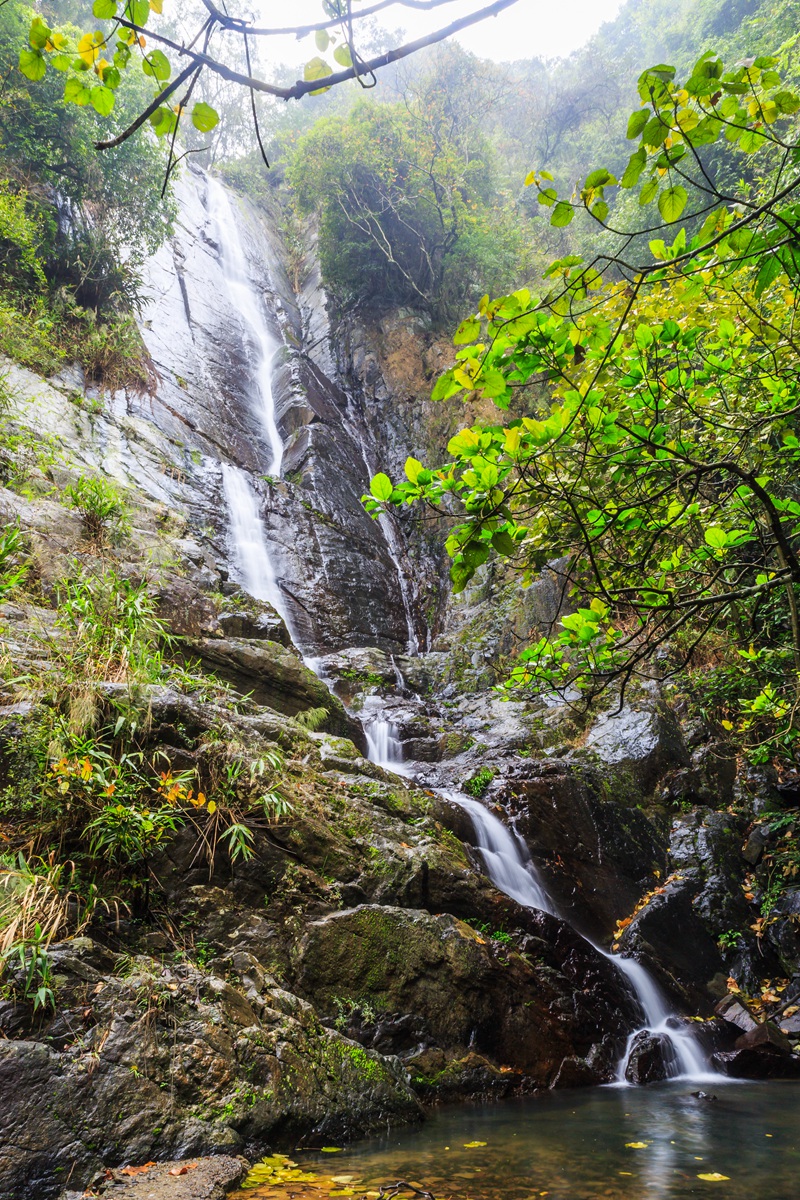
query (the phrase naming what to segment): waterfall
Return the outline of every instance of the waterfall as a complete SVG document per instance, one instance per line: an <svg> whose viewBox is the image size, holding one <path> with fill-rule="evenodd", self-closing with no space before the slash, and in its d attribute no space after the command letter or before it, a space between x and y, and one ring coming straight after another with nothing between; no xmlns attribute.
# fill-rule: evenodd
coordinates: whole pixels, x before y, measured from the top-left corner
<svg viewBox="0 0 800 1200"><path fill-rule="evenodd" d="M518 835L491 813L478 801L455 791L441 791L443 796L466 811L471 819L487 875L498 889L522 905L554 914L554 908L544 888L539 880L525 843Z"/></svg>
<svg viewBox="0 0 800 1200"><path fill-rule="evenodd" d="M641 1033L666 1036L673 1051L672 1061L666 1063L668 1076L686 1078L698 1082L714 1078L714 1074L690 1029L681 1027L675 1020L657 986L642 964L633 959L614 956L601 950L604 955L627 978L637 997L644 1019L643 1025L631 1034L617 1070L617 1083L625 1083L629 1055L635 1041Z"/></svg>
<svg viewBox="0 0 800 1200"><path fill-rule="evenodd" d="M364 724L364 730L367 741L369 760L381 766L396 770L403 764L403 755L402 746L399 739L397 726L393 723L377 717L374 721Z"/></svg>
<svg viewBox="0 0 800 1200"><path fill-rule="evenodd" d="M240 320L243 340L252 368L254 400L269 446L272 457L267 473L274 476L280 475L284 447L276 422L272 383L272 361L278 348L267 326L262 297L252 283L234 212L226 190L219 182L208 177L208 211L214 238L219 248L220 261L231 307Z"/></svg>
<svg viewBox="0 0 800 1200"><path fill-rule="evenodd" d="M483 805L459 792L447 791L443 795L468 813L471 818L488 877L498 889L522 905L559 915L538 877L523 840ZM644 1024L629 1036L626 1048L617 1068L617 1082L624 1083L630 1051L637 1036L643 1032L667 1037L674 1054L665 1065L669 1076L704 1081L712 1072L691 1031L673 1024L673 1018L661 993L643 965L634 960L612 955L590 942L628 981L638 1001L644 1020Z"/></svg>
<svg viewBox="0 0 800 1200"><path fill-rule="evenodd" d="M246 473L232 464L222 463L223 488L228 511L230 536L238 580L246 591L255 598L270 603L284 621L293 641L295 636L283 594L277 582L275 571L269 555L265 530L260 514L257 496Z"/></svg>

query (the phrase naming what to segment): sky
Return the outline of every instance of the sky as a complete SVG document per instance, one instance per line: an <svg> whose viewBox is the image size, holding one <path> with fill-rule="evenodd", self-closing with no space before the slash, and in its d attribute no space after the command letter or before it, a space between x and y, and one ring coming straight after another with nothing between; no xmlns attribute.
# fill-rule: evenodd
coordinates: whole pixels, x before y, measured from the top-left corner
<svg viewBox="0 0 800 1200"><path fill-rule="evenodd" d="M457 40L471 51L481 56L499 61L538 57L550 58L564 56L583 45L604 23L617 15L623 0L518 0L510 9L457 35ZM384 25L393 30L401 26L411 40L488 5L492 0L454 0L433 12L420 12L398 5L382 14ZM261 19L270 26L319 21L322 16L321 0L260 0ZM294 39L275 39L272 49L276 59L287 64L300 63L317 53L312 37L299 44ZM370 0L361 0L360 7Z"/></svg>

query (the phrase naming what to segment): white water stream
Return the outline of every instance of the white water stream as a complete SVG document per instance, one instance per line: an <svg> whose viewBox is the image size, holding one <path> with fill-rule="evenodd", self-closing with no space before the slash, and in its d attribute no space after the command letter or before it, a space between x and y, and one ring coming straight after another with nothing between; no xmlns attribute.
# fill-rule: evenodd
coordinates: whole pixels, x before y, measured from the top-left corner
<svg viewBox="0 0 800 1200"><path fill-rule="evenodd" d="M267 325L262 296L253 285L232 206L226 189L215 179L208 177L208 210L213 236L217 244L230 306L240 319L242 335L252 369L254 395L253 400L272 454L268 475L280 476L284 447L276 422L272 383L272 362L278 347Z"/></svg>
<svg viewBox="0 0 800 1200"><path fill-rule="evenodd" d="M524 841L478 801L454 790L440 793L467 812L471 818L487 875L498 889L524 906L558 915L557 910L538 877ZM643 1025L630 1034L626 1048L617 1066L617 1083L625 1084L629 1054L638 1035L644 1032L665 1037L673 1052L666 1057L665 1066L669 1078L679 1078L706 1083L711 1077L718 1081L691 1030L675 1020L657 986L643 965L632 959L610 954L594 943L590 943L626 977L638 1001L643 1017Z"/></svg>

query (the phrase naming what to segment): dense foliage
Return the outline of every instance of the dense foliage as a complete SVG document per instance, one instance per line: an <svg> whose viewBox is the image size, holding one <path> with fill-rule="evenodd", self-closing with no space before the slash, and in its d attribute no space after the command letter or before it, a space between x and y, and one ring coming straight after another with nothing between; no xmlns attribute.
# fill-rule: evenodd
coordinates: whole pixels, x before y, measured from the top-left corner
<svg viewBox="0 0 800 1200"><path fill-rule="evenodd" d="M493 173L491 147L452 93L433 86L435 81L427 79L408 104L380 105L361 103L348 117L323 119L298 143L288 175L302 213L320 212L319 251L324 278L336 296L346 303L357 300L410 303L429 312L437 321L452 320L467 303L474 302L487 278L497 287L510 286L520 269L523 242L509 211L500 204Z"/></svg>
<svg viewBox="0 0 800 1200"><path fill-rule="evenodd" d="M456 334L457 364L436 384L434 399L475 392L510 414L503 423L473 426L451 439L447 464L430 471L411 458L397 488L383 474L373 479L371 507L458 497L464 517L448 539L454 585L461 590L494 550L520 564L526 579L557 555L566 555L565 586L580 597L578 611L562 620L562 631L527 648L511 675L510 686L587 692L685 668L713 635L728 638L752 668L753 687L736 688L733 715L757 742L755 757L769 758L776 740L791 752L798 740L800 520L796 318L800 272L799 154L794 119L800 100L782 81L777 58L759 58L726 70L721 60L706 53L682 83L672 67L657 66L640 77L641 106L630 118L627 135L638 143L619 181L605 168L592 171L571 198L562 198L545 171L529 175L554 226L565 227L581 208L605 228L614 227L608 199L613 188L634 190L641 209L656 203L660 217L646 262L631 261L631 236L589 265L577 254L555 261L547 273L551 289L537 299L524 290L491 302L488 295ZM705 170L702 149L717 142L763 158L759 187L743 182L734 196L718 188ZM514 409L534 389L538 417L514 416ZM685 209L696 218L692 237L677 224Z"/></svg>

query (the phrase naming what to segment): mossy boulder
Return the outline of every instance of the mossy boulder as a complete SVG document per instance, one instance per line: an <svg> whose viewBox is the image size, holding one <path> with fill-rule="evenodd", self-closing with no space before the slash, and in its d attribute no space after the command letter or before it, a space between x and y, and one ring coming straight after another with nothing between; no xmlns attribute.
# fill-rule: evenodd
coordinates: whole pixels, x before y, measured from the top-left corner
<svg viewBox="0 0 800 1200"><path fill-rule="evenodd" d="M411 1015L426 1044L464 1055L471 1047L500 1065L515 1068L542 1084L551 1083L565 1057L587 1053L609 1036L622 1038L634 1019L630 997L613 968L564 924L542 913L530 914L531 927L540 934L494 940L447 914L364 904L311 922L296 951L296 987L322 1012L334 1016L344 1003L365 1005L381 1013ZM578 970L585 991L576 997L572 974ZM602 1070L595 1071L595 1080L603 1078Z"/></svg>

